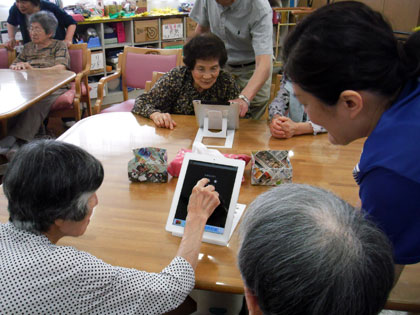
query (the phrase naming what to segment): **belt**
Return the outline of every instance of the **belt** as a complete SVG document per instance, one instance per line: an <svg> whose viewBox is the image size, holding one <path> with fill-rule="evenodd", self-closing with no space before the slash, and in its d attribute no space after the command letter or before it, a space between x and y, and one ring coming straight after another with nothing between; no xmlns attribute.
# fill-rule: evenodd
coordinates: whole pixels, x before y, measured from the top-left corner
<svg viewBox="0 0 420 315"><path fill-rule="evenodd" d="M228 65L233 68L241 68L253 65L255 64L255 61L252 62L244 64L236 64L238 65L228 64Z"/></svg>

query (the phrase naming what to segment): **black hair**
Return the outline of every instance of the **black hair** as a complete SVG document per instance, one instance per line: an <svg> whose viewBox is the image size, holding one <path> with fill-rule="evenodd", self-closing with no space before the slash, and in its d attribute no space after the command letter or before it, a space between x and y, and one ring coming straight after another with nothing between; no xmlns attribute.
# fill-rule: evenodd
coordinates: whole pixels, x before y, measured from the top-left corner
<svg viewBox="0 0 420 315"><path fill-rule="evenodd" d="M195 66L197 59L209 60L210 59L217 59L219 62L219 66L222 67L226 64L227 58L227 53L224 42L220 38L215 35L211 33L204 33L195 36L189 40L187 44L183 47L184 63L189 70L193 70Z"/></svg>
<svg viewBox="0 0 420 315"><path fill-rule="evenodd" d="M36 6L40 6L40 4L41 0L24 0L22 1L27 1L32 3L32 4Z"/></svg>
<svg viewBox="0 0 420 315"><path fill-rule="evenodd" d="M304 90L312 94L328 105L335 105L342 91L347 90L367 90L386 97L393 97L409 79L414 78L420 75L420 34L414 34L405 44L399 43L393 33L392 27L381 14L373 10L366 5L356 1L344 1L321 7L300 22L289 35L284 46L285 73L288 78Z"/></svg>
<svg viewBox="0 0 420 315"><path fill-rule="evenodd" d="M103 181L104 173L101 163L94 157L84 150L72 144L51 140L40 140L28 143L18 150L8 167L3 178L3 189L8 200L9 220L19 227L35 232L46 232L56 219L79 221L85 218L87 211L87 198L82 197L88 193L96 191Z"/></svg>

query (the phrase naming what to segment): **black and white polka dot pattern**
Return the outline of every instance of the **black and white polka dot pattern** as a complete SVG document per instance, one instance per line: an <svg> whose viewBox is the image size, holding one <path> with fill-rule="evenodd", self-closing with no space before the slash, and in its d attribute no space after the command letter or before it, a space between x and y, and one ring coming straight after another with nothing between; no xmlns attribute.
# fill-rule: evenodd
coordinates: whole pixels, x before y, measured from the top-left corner
<svg viewBox="0 0 420 315"><path fill-rule="evenodd" d="M37 235L15 228L12 223L0 224L0 314L161 314L173 309L183 302L186 297L193 288L195 282L194 271L189 263L181 257L175 257L168 266L158 274L145 272L126 268L112 266L85 252L79 251L72 247L53 245L45 235Z"/></svg>

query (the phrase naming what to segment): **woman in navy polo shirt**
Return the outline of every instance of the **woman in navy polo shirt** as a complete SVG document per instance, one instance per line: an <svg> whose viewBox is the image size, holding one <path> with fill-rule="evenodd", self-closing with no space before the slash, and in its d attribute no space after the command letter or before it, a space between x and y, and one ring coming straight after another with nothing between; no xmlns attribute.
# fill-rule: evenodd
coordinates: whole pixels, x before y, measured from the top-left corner
<svg viewBox="0 0 420 315"><path fill-rule="evenodd" d="M76 23L73 18L55 4L46 1L36 0L16 0L16 3L10 8L7 23L9 40L6 44L11 49L16 45L15 36L18 25L22 34L24 44L31 41L28 30L28 20L31 15L42 10L53 12L59 23L54 38L58 40L64 40L68 47L72 42L73 36L76 29Z"/></svg>
<svg viewBox="0 0 420 315"><path fill-rule="evenodd" d="M397 279L405 264L420 263L420 80L420 33L414 34L403 44L397 41L390 26L384 19L381 14L358 2L348 1L324 6L300 22L287 39L284 49L286 75L293 83L295 95L304 106L311 121L326 128L329 133L330 143L344 145L360 138L367 137L360 160L354 171L355 178L360 187L360 195L363 210L387 235L393 244Z"/></svg>

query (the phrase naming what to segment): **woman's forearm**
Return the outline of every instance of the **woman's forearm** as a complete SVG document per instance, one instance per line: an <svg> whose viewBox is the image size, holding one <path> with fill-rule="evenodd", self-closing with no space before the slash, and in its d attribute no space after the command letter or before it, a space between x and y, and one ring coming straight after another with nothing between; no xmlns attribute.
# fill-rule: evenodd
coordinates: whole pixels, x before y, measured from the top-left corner
<svg viewBox="0 0 420 315"><path fill-rule="evenodd" d="M186 223L183 236L178 250L177 255L182 257L188 261L195 270L198 260L198 256L201 246L202 238L205 226L207 219L188 215L186 219Z"/></svg>

